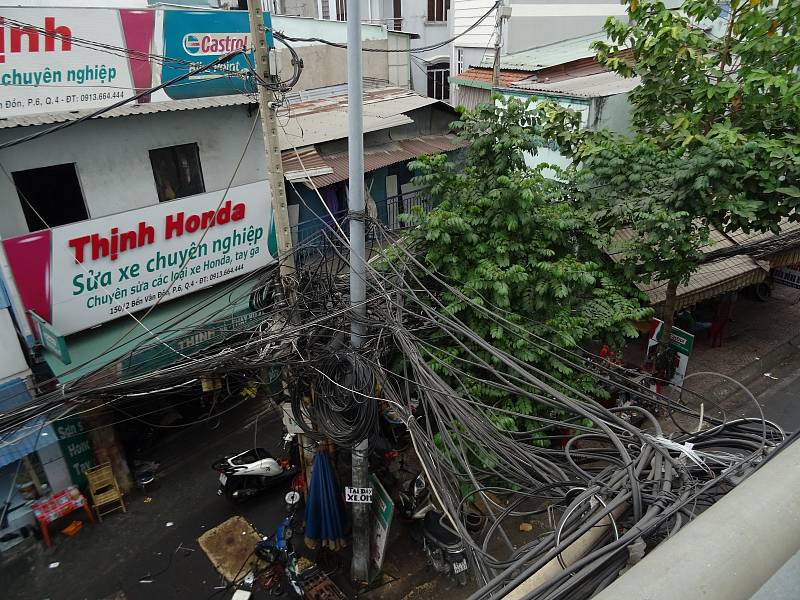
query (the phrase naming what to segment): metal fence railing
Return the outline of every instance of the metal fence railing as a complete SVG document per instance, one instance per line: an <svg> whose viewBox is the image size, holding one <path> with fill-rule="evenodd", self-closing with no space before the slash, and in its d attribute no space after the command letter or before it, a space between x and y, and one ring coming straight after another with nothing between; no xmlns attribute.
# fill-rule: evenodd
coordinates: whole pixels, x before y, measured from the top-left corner
<svg viewBox="0 0 800 600"><path fill-rule="evenodd" d="M340 227L345 235L349 235L349 227L347 221L347 211L339 211L333 214L338 227L330 216L311 219L292 227L292 235L295 247L295 260L299 265L314 259L339 254L347 257L348 250L341 238ZM435 205L416 192L407 192L376 203L377 218L390 231L398 231L408 226L408 221L401 216L410 213L414 207L419 207L427 214ZM374 226L368 225L366 231L367 241L376 239L376 232Z"/></svg>

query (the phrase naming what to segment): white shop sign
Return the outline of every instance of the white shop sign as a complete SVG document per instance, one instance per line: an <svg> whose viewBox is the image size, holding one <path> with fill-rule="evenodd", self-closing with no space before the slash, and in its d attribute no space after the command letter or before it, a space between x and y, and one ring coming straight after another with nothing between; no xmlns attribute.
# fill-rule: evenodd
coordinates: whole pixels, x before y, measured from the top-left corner
<svg viewBox="0 0 800 600"><path fill-rule="evenodd" d="M121 11L108 9L4 8L0 10L0 114L2 118L48 112L70 111L103 107L134 95L136 87L132 79L130 57L124 49L148 48L153 30L141 25L140 11ZM143 58L135 64L144 79L149 76L147 59ZM107 50L108 45L119 50Z"/></svg>
<svg viewBox="0 0 800 600"><path fill-rule="evenodd" d="M65 335L70 334L154 305L165 295L161 303L185 295L265 266L274 260L269 253L267 243L271 222L269 203L270 185L264 181L230 189L224 199L222 191L201 194L140 209L56 228L52 233L51 268L52 324Z"/></svg>

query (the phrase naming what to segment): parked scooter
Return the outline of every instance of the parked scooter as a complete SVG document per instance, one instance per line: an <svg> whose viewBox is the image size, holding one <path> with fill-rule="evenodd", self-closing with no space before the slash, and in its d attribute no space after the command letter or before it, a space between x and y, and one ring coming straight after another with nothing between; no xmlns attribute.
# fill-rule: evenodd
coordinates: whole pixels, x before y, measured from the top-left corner
<svg viewBox="0 0 800 600"><path fill-rule="evenodd" d="M292 543L294 518L300 502L300 496L298 492L293 491L286 494L287 513L278 526L274 534L257 543L255 553L259 558L279 569L278 573L284 571L292 591L297 597L303 597L302 583L297 572L297 560Z"/></svg>
<svg viewBox="0 0 800 600"><path fill-rule="evenodd" d="M277 459L264 448L254 448L238 454L224 457L212 465L212 469L219 472L219 486L217 492L220 496L224 495L230 502L239 502L291 480L296 475L298 468L285 459Z"/></svg>
<svg viewBox="0 0 800 600"><path fill-rule="evenodd" d="M429 488L423 474L421 473L404 485L399 494L398 510L405 519L420 521L421 540L429 562L437 572L451 576L461 585L466 585L468 578L468 563L464 545L460 536L448 524L443 514L436 510L432 502Z"/></svg>

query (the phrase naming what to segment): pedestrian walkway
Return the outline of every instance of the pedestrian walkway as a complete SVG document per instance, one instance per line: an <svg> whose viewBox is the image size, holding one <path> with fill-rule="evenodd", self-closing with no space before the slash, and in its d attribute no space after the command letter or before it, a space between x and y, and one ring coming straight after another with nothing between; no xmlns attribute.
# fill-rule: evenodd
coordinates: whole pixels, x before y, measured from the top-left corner
<svg viewBox="0 0 800 600"><path fill-rule="evenodd" d="M740 296L735 307L733 319L728 325L721 347L712 348L710 341L705 335L697 336L688 365L688 373L712 371L733 377L739 381L750 380L769 372L783 347L800 334L800 290L775 285L770 299L765 302L750 299ZM720 386L719 378L699 377L686 382L691 389L704 394L711 393Z"/></svg>

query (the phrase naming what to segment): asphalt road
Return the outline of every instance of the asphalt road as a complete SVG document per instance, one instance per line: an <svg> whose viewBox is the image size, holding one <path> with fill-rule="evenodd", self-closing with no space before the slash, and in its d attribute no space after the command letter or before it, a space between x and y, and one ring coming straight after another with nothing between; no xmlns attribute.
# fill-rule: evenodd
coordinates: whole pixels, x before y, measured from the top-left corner
<svg viewBox="0 0 800 600"><path fill-rule="evenodd" d="M767 384L759 396L761 405L766 417L782 426L786 431L795 431L800 429L800 355L793 355L794 360L789 360L773 369L766 375L761 374Z"/></svg>
<svg viewBox="0 0 800 600"><path fill-rule="evenodd" d="M205 423L182 431L160 447L157 455L162 464L158 481L148 488L146 495L137 490L126 497L128 512L109 514L101 524L87 524L73 539L56 534L54 548L46 549L41 541L27 540L23 549L0 562L0 596L5 600L72 600L118 598L133 600L185 599L202 600L213 594L221 579L196 541L201 534L236 514L244 516L263 534L271 534L283 516L285 488L269 492L240 506L232 506L216 495L217 477L210 467L213 461L227 453L246 449L254 443L255 406L246 404L224 416L218 428L211 431ZM279 414L259 416L257 444L281 454L281 426ZM54 533L73 519L68 518L65 523L51 527ZM174 552L180 546L196 550ZM153 583L140 583L147 576ZM153 498L149 503L144 502L145 496Z"/></svg>

